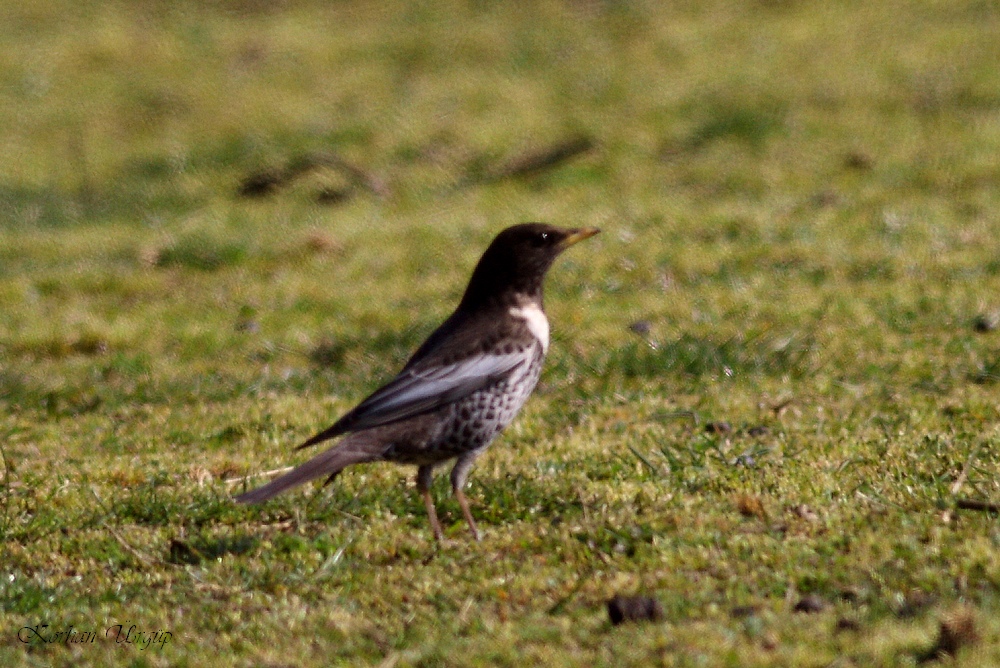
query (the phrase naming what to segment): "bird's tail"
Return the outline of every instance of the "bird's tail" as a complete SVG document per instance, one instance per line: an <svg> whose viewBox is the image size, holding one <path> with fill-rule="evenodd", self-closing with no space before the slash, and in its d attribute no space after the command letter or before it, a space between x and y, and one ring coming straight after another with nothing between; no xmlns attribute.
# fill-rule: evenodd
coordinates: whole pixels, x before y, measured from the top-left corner
<svg viewBox="0 0 1000 668"><path fill-rule="evenodd" d="M246 504L261 503L289 489L324 475L328 475L331 479L346 467L355 464L380 459L384 445L379 449L377 441L365 438L363 432L349 436L336 446L324 451L286 474L281 476L261 487L235 497L236 502Z"/></svg>

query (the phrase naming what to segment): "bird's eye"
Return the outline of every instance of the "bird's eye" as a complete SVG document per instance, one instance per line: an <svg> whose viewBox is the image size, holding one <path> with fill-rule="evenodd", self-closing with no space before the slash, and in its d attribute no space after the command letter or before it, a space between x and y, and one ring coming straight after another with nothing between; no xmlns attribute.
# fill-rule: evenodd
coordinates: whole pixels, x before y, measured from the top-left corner
<svg viewBox="0 0 1000 668"><path fill-rule="evenodd" d="M547 244L549 240L549 233L545 232L541 232L535 239L535 246L542 246Z"/></svg>

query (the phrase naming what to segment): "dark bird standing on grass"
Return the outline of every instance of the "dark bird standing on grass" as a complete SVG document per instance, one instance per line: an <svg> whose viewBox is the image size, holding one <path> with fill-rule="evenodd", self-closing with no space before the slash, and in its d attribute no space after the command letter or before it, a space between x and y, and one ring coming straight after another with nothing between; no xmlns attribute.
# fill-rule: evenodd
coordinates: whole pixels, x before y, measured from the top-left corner
<svg viewBox="0 0 1000 668"><path fill-rule="evenodd" d="M260 503L290 488L326 474L328 484L348 465L383 460L418 466L416 481L436 539L444 539L430 492L433 468L451 459L457 460L450 477L452 488L473 536L478 540L480 536L463 490L471 466L504 427L511 422L536 385L549 343L549 325L543 309L542 288L544 276L557 256L568 247L599 232L596 228L568 229L534 223L508 227L493 240L475 269L463 297L454 313L425 341L393 380L378 390L328 428L307 440L300 449L347 433L340 443L264 486L236 497L240 503Z"/></svg>

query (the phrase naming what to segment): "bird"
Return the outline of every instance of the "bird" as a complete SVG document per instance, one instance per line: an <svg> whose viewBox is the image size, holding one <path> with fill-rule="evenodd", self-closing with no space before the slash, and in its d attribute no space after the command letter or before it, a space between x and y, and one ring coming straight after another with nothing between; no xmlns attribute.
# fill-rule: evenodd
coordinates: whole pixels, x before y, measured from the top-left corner
<svg viewBox="0 0 1000 668"><path fill-rule="evenodd" d="M549 323L543 307L543 279L555 260L565 249L600 232L596 227L564 228L542 223L523 223L506 228L495 237L481 257L454 312L419 346L397 375L332 424L297 447L303 449L341 436L340 442L265 485L235 497L240 504L262 503L289 489L324 475L329 485L346 466L383 460L417 467L416 488L422 498L435 540L445 540L430 491L434 468L455 459L450 475L451 488L474 540L482 538L463 490L472 466L519 411L536 386L549 345Z"/></svg>

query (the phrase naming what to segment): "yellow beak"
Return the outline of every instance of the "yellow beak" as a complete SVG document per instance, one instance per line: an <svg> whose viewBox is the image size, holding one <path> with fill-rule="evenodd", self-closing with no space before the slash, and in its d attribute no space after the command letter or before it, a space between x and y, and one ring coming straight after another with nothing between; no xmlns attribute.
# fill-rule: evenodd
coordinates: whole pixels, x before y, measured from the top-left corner
<svg viewBox="0 0 1000 668"><path fill-rule="evenodd" d="M577 243L578 242L591 237L599 233L599 228L583 228L572 231L562 242L560 246L564 249Z"/></svg>

